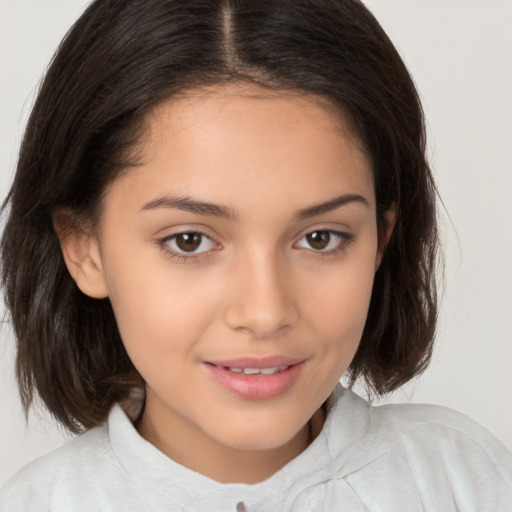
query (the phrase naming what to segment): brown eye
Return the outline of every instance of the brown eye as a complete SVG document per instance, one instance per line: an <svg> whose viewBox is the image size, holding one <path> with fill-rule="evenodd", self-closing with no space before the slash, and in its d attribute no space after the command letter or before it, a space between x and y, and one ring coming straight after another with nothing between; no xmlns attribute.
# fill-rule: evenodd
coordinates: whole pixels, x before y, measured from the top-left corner
<svg viewBox="0 0 512 512"><path fill-rule="evenodd" d="M202 239L202 235L198 233L183 233L175 236L175 238L177 247L183 251L188 252L192 252L196 250L200 246Z"/></svg>
<svg viewBox="0 0 512 512"><path fill-rule="evenodd" d="M171 251L180 254L199 254L213 249L215 245L214 241L208 236L203 233L197 232L185 232L183 233L178 233L166 238L163 242Z"/></svg>
<svg viewBox="0 0 512 512"><path fill-rule="evenodd" d="M323 253L327 254L331 253L333 254L351 244L354 239L354 235L345 232L341 232L325 229L313 231L305 235L298 241L296 246L302 249L309 249L315 252Z"/></svg>
<svg viewBox="0 0 512 512"><path fill-rule="evenodd" d="M314 249L318 250L322 250L326 248L331 240L331 233L328 231L315 231L306 235L306 239L309 245Z"/></svg>

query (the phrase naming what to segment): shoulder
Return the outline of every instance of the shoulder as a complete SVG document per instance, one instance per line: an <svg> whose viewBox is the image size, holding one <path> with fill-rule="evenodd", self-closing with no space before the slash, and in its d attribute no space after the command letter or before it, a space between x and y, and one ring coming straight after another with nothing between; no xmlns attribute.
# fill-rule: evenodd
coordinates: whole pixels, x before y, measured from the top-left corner
<svg viewBox="0 0 512 512"><path fill-rule="evenodd" d="M389 405L373 408L374 421L390 433L393 440L386 443L400 453L415 478L417 487L423 490L423 494L430 494L434 488L440 493L445 493L457 505L457 509L494 510L508 510L512 503L512 455L502 443L486 429L468 417L454 410L442 406L406 404L402 405Z"/></svg>
<svg viewBox="0 0 512 512"><path fill-rule="evenodd" d="M507 469L512 475L512 457L504 445L492 434L482 426L462 413L443 406L422 404L389 404L370 407L370 418L374 435L388 437L392 434L393 443L412 445L419 443L423 446L435 445L436 449L434 453L439 452L445 454L447 450L452 452L458 448L470 449L494 461L504 462Z"/></svg>
<svg viewBox="0 0 512 512"><path fill-rule="evenodd" d="M355 442L349 447L350 459L358 461L356 465L352 464L346 477L353 489L365 493L370 482L375 493L382 487L382 496L394 488L401 493L407 492L428 510L508 510L512 501L512 455L498 439L483 427L463 414L448 408L434 405L398 404L375 406L370 405L350 391L351 396L343 398L340 402L354 407L357 426L353 428ZM339 414L339 426L343 425L343 418Z"/></svg>
<svg viewBox="0 0 512 512"><path fill-rule="evenodd" d="M108 422L75 438L54 451L35 460L23 468L8 481L0 492L0 512L38 512L42 510L54 512L89 512L97 509L101 505L101 510L145 510L129 492L124 493L114 492L120 488L129 489L133 488L112 449Z"/></svg>
<svg viewBox="0 0 512 512"><path fill-rule="evenodd" d="M492 433L472 419L459 412L444 406L424 404L399 404L371 405L353 392L345 389L338 393L334 413L339 421L347 423L345 411L350 410L350 423L352 427L357 427L357 431L367 442L371 439L373 443L380 443L386 446L399 446L406 445L411 447L418 442L422 447L432 443L437 447L436 451L442 451L453 445L472 446L475 451L480 451L493 460L506 461L505 466L512 472L512 455L503 444Z"/></svg>
<svg viewBox="0 0 512 512"><path fill-rule="evenodd" d="M94 463L105 458L105 452L108 442L108 438L104 427L99 427L73 439L57 449L33 461L25 466L8 481L0 492L0 511L15 510L25 511L40 510L53 510L52 503L59 498L59 491L63 486L71 492L80 488L80 483L93 469Z"/></svg>

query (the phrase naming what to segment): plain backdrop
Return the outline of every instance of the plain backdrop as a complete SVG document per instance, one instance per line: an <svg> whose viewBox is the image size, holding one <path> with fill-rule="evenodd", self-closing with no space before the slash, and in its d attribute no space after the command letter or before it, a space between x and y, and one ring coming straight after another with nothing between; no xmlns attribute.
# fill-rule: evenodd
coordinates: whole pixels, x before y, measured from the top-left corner
<svg viewBox="0 0 512 512"><path fill-rule="evenodd" d="M428 123L430 156L445 209L441 212L446 259L446 276L437 347L431 367L421 378L395 394L390 400L436 403L460 410L486 426L512 450L512 72L512 1L502 0L365 0L399 49L415 79L423 100ZM20 140L39 80L61 38L87 4L87 0L0 0L0 194L5 196L12 178ZM61 444L66 436L39 410L26 427L13 378L14 349L10 327L5 323L0 332L0 485L22 465Z"/></svg>

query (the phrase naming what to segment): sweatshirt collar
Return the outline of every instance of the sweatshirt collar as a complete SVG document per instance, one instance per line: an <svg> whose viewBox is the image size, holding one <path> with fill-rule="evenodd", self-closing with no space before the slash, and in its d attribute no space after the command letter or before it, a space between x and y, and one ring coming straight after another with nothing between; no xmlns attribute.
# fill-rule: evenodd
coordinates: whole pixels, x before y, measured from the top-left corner
<svg viewBox="0 0 512 512"><path fill-rule="evenodd" d="M176 463L139 435L131 421L119 405L113 407L108 420L108 430L111 446L119 462L153 510L168 510L169 504L186 510L207 509L213 512L236 511L238 503L241 510L259 510L263 505L271 511L273 502L277 511L285 496L295 496L305 489L330 479L335 472L339 479L372 461L376 456L369 450L359 450L354 458L354 441L363 438L369 426L370 408L364 400L338 384L333 392L332 404L321 432L308 448L265 481L255 484L222 484Z"/></svg>

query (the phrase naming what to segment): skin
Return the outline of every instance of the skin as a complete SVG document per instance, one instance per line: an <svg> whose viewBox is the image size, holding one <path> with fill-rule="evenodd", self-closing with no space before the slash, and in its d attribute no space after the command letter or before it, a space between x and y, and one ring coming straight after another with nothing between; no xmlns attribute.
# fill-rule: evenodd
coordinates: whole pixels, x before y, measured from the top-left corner
<svg viewBox="0 0 512 512"><path fill-rule="evenodd" d="M269 477L305 449L323 424L321 407L352 360L360 340L368 310L374 276L381 257L377 236L375 197L371 166L347 127L314 98L291 94L271 95L252 86L233 85L222 89L194 92L158 106L147 119L144 139L139 143L144 164L121 174L106 191L101 216L93 233L73 232L60 240L68 267L80 289L92 297L110 297L126 350L146 383L146 407L136 426L143 437L180 464L221 482L255 483ZM233 395L214 381L204 367L205 361L253 356L262 357L279 354L306 361L291 389L271 399L251 400ZM232 217L185 211L165 203L162 197L184 197L224 206ZM363 198L305 218L297 218L297 212L347 194ZM176 233L204 232L207 236L194 252L178 254ZM326 248L312 247L307 234L317 232L330 239ZM66 214L54 215L58 232L66 223ZM325 234L328 229L344 233L343 237Z"/></svg>

